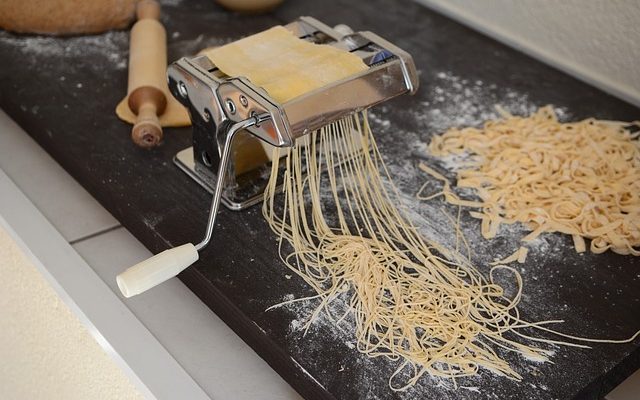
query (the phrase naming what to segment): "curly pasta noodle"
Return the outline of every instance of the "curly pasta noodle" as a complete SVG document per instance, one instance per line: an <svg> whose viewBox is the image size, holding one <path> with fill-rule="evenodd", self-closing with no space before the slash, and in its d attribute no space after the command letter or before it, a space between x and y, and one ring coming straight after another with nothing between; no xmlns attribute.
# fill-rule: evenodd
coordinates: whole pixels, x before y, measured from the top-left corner
<svg viewBox="0 0 640 400"><path fill-rule="evenodd" d="M548 331L543 325L559 321L529 323L520 319L517 306L520 300L522 281L517 271L505 266L495 266L487 279L474 267L439 245L425 241L394 205L398 203L396 188L387 189L378 170L387 172L372 136L365 113L339 121L313 133L311 139L296 146L281 161L275 154L270 183L265 193L263 214L273 230L279 235L283 262L315 290L320 303L307 324L307 329L317 314L324 312L338 324L347 317L331 315L328 305L339 296L348 295L350 308L354 315L358 351L373 357L384 357L399 361L399 367L388 380L392 390L403 390L414 385L423 374L453 379L476 374L481 366L513 379L522 378L495 350L514 351L532 359L547 360L548 351L523 343L523 339L551 343L565 343L552 340L532 338L521 331L526 328ZM494 272L504 270L514 275L518 285L517 293L512 299L505 298L502 287L494 282ZM285 164L283 201L278 202L277 180L281 162ZM330 188L331 201L321 198L321 187ZM285 241L294 249L288 254L283 254ZM326 215L337 216L337 222L331 225Z"/></svg>
<svg viewBox="0 0 640 400"><path fill-rule="evenodd" d="M482 128L452 129L432 139L428 149L433 155L442 156L467 152L476 156L469 163L468 168L457 171L457 186L474 188L481 200L477 202L461 200L452 193L447 182L443 191L446 200L454 204L481 208L482 212L471 212L473 216L482 219L482 233L485 238L493 238L501 224L525 223L532 231L522 241L531 241L544 232L561 232L572 236L576 252L586 251L585 238L591 240L590 249L593 253L601 253L609 249L620 254L640 255L640 151L639 132L632 133L631 128L640 126L639 122L629 123L591 119L570 123L560 123L552 107L547 105L528 117L513 116L501 109L504 118L486 122ZM422 166L425 171L438 179L446 180L443 176L435 176L430 168Z"/></svg>

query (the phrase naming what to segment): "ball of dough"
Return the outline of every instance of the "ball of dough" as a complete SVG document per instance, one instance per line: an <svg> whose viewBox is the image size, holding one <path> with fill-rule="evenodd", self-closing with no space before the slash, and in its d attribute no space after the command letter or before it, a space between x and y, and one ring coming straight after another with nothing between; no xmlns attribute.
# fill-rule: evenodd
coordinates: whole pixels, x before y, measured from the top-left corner
<svg viewBox="0 0 640 400"><path fill-rule="evenodd" d="M136 0L0 0L0 28L21 33L62 34L98 33L112 29L125 28L131 21L134 14Z"/></svg>

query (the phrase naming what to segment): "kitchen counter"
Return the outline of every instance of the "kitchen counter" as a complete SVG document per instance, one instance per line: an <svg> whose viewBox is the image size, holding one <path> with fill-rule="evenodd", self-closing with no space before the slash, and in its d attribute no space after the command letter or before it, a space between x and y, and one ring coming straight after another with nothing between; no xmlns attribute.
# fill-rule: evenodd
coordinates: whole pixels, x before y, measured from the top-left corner
<svg viewBox="0 0 640 400"><path fill-rule="evenodd" d="M287 2L270 16L244 17L222 11L205 0L166 3L164 17L169 39L169 59L175 59L308 14L328 24L346 23L356 30L372 30L414 55L422 84L417 96L404 96L371 110L371 122L382 152L401 191L410 198L425 179L416 168L429 137L452 126L478 123L492 115L494 103L521 115L547 103L557 106L564 119L597 118L628 120L640 120L640 110L541 63L458 24L415 3L377 0L365 3L332 0L319 3L309 1ZM180 279L233 330L302 395L308 398L555 398L598 398L640 366L639 342L622 345L594 345L592 349L555 348L554 364L537 364L510 357L525 380L519 384L483 371L479 377L457 382L463 389L453 390L428 377L406 393L390 393L386 381L395 364L383 359L370 360L357 353L350 338L319 320L304 338L296 328L309 317L314 304L265 312L266 308L287 298L308 296L310 291L299 278L287 279L288 271L279 260L274 239L256 207L241 213L223 210L219 216L216 236L197 264L180 275ZM62 39L18 36L0 32L0 51L6 63L0 72L0 106L128 230L153 253L202 237L210 196L172 164L174 153L190 145L190 129L167 129L163 145L150 151L135 148L129 140L129 127L118 120L112 111L126 90L127 32L111 32L103 35ZM542 246L533 250L522 272L525 283L521 312L528 319L563 318L562 332L597 337L627 337L637 330L640 311L639 259L611 254L577 256L569 244L571 239L550 235ZM478 243L476 262L481 263L483 254L505 252L516 242L507 239L500 243ZM113 258L101 268L107 281L135 260ZM428 219L429 205L416 205L418 212ZM132 307L148 294L124 302ZM473 221L462 221L473 228Z"/></svg>

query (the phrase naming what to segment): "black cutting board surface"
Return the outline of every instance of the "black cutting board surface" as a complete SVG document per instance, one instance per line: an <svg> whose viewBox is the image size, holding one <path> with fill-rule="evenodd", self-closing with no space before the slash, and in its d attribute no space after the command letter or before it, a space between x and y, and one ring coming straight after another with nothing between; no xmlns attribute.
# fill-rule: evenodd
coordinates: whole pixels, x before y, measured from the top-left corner
<svg viewBox="0 0 640 400"><path fill-rule="evenodd" d="M380 0L365 2L343 1L289 1L269 16L241 16L219 9L209 0L175 0L165 3L163 20L168 32L170 60L308 15L332 25L344 22L356 30L372 30L412 54L420 74L421 87L417 95L400 97L372 110L370 117L379 145L410 217L425 236L448 245L455 245L455 236L442 211L457 212L438 200L420 204L413 196L427 178L416 167L424 161L453 178L450 170L455 160L436 160L424 151L430 137L452 126L475 125L494 115L494 103L520 115L546 104L554 104L563 119L573 120L591 116L607 119L639 120L640 110L410 1ZM380 358L372 360L357 352L349 321L338 329L325 317L316 318L305 336L302 330L316 303L303 302L265 312L270 305L312 294L310 289L284 266L277 253L276 239L262 219L258 206L245 212L221 211L212 243L195 266L186 270L180 278L304 397L325 399L558 398L598 398L640 366L640 341L622 345L594 344L592 349L552 347L554 364L541 364L512 355L504 355L524 378L520 383L483 371L476 377L456 380L457 389L448 381L425 377L413 388L399 394L388 389L388 379L398 363ZM163 145L150 151L136 148L129 139L130 127L117 119L113 111L126 90L128 32L120 31L88 37L51 38L0 33L0 106L14 119L132 233L154 252L201 238L205 226L210 196L171 163L176 152L190 145L190 128L166 129ZM533 244L526 264L518 266L525 283L520 312L528 320L565 319L558 329L569 334L603 338L623 338L640 328L640 260L631 256L575 254L569 237L547 234ZM487 242L480 237L478 223L463 214L461 225L473 245L472 258L483 272L488 272L487 262L516 250L522 230L517 227L502 230L499 238ZM504 286L511 291L514 285L505 279ZM338 300L334 311L345 309ZM127 266L113 265L117 271Z"/></svg>

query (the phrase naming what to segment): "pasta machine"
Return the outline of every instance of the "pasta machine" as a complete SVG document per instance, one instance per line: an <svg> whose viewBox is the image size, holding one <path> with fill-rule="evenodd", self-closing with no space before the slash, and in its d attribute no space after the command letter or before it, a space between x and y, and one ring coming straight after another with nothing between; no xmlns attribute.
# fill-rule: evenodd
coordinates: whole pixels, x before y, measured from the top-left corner
<svg viewBox="0 0 640 400"><path fill-rule="evenodd" d="M232 210L243 209L261 201L270 171L269 160L259 141L278 147L291 147L299 139L311 132L349 115L405 93L414 94L418 87L418 78L412 56L372 32L353 32L343 24L332 28L311 17L301 17L285 27L300 38L314 43L330 45L359 56L368 68L362 72L280 104L269 97L268 93L242 76L227 76L206 56L180 59L168 67L168 83L170 91L189 111L193 128L193 146L178 153L174 160L177 165L213 195L207 226L204 239L196 246L190 243L167 250L130 268L117 277L118 285L126 298L142 292L176 275L198 259L198 252L210 242L220 202Z"/></svg>

